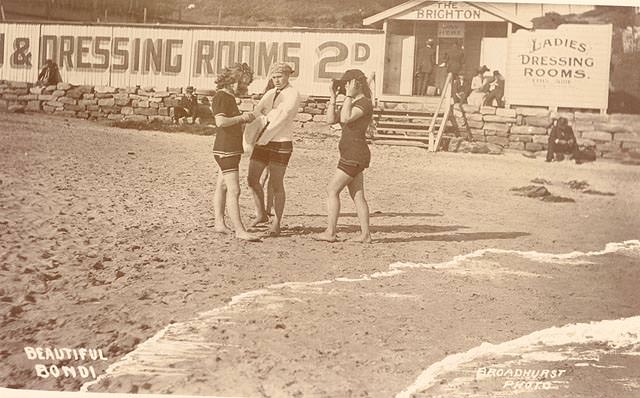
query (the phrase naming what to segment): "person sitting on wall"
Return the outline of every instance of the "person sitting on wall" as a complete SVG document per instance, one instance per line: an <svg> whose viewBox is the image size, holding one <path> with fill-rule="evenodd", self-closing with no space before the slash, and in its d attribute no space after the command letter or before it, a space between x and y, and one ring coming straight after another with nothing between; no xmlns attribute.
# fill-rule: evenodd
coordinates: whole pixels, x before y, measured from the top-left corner
<svg viewBox="0 0 640 398"><path fill-rule="evenodd" d="M47 59L45 64L41 70L38 76L36 85L41 86L57 85L58 83L62 82L62 78L57 64L51 59Z"/></svg>
<svg viewBox="0 0 640 398"><path fill-rule="evenodd" d="M463 74L459 74L452 82L452 96L454 103L461 104L467 104L467 92L465 79Z"/></svg>
<svg viewBox="0 0 640 398"><path fill-rule="evenodd" d="M489 70L486 65L484 65L477 70L476 74L473 78L471 84L471 92L467 99L468 103L478 106L482 106L486 98L490 82L489 79L485 78L483 74Z"/></svg>
<svg viewBox="0 0 640 398"><path fill-rule="evenodd" d="M493 73L493 80L490 84L489 88L489 92L486 97L484 101L484 106L493 106L495 100L498 107L503 108L504 104L503 100L505 87L505 78L501 75L499 71L495 70Z"/></svg>
<svg viewBox="0 0 640 398"><path fill-rule="evenodd" d="M195 121L196 116L197 118L197 112L198 104L196 95L194 93L194 89L192 86L188 86L185 91L185 95L181 99L178 106L174 107L174 112L173 119L174 123L178 123L180 119L185 118L186 121L190 116L192 125Z"/></svg>
<svg viewBox="0 0 640 398"><path fill-rule="evenodd" d="M548 141L548 148L546 158L546 162L557 161L564 161L565 155L569 155L579 163L578 148L576 138L572 129L569 125L567 119L560 116L551 131Z"/></svg>

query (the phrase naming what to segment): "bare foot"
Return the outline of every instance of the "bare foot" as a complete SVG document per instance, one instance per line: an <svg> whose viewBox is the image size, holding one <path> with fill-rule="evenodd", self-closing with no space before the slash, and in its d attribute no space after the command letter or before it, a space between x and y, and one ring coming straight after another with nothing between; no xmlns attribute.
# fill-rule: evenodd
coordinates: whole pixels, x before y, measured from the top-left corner
<svg viewBox="0 0 640 398"><path fill-rule="evenodd" d="M225 225L224 224L222 225L217 225L214 227L214 231L217 233L224 234L231 234L233 231Z"/></svg>
<svg viewBox="0 0 640 398"><path fill-rule="evenodd" d="M236 232L235 236L238 239L253 242L260 242L261 240L259 236L244 231L240 232Z"/></svg>
<svg viewBox="0 0 640 398"><path fill-rule="evenodd" d="M312 239L319 241L332 242L330 243L336 242L338 241L337 236L338 235L333 234L333 235L328 233L327 231L324 232L319 234L313 235L312 234Z"/></svg>
<svg viewBox="0 0 640 398"><path fill-rule="evenodd" d="M365 243L369 244L372 243L372 239L370 234L363 234L350 239L349 242L360 243Z"/></svg>
<svg viewBox="0 0 640 398"><path fill-rule="evenodd" d="M281 230L280 226L272 224L269 228L267 235L269 237L276 237L280 236L281 232Z"/></svg>
<svg viewBox="0 0 640 398"><path fill-rule="evenodd" d="M250 222L249 227L255 227L261 224L268 222L268 220L269 220L267 216L265 216L261 218L256 218Z"/></svg>

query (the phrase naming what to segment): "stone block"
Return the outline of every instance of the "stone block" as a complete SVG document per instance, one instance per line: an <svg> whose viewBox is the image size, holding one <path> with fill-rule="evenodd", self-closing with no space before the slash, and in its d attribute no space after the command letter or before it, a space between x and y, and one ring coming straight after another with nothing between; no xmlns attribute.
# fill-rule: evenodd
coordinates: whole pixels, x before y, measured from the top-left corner
<svg viewBox="0 0 640 398"><path fill-rule="evenodd" d="M161 103L163 102L163 98L159 97L149 97L148 99L150 103Z"/></svg>
<svg viewBox="0 0 640 398"><path fill-rule="evenodd" d="M77 104L77 100L75 99L64 96L65 97L60 97L56 100L64 104L73 104L73 105Z"/></svg>
<svg viewBox="0 0 640 398"><path fill-rule="evenodd" d="M121 112L121 108L117 106L102 106L101 108L102 112L106 114L117 113L119 114Z"/></svg>
<svg viewBox="0 0 640 398"><path fill-rule="evenodd" d="M80 111L82 112L77 112L76 116L77 118L88 119L90 114L86 111Z"/></svg>
<svg viewBox="0 0 640 398"><path fill-rule="evenodd" d="M552 125L552 120L547 116L529 116L525 117L525 123L530 126L547 128Z"/></svg>
<svg viewBox="0 0 640 398"><path fill-rule="evenodd" d="M158 110L158 114L162 116L169 116L169 108L165 107L159 107Z"/></svg>
<svg viewBox="0 0 640 398"><path fill-rule="evenodd" d="M117 92L117 88L109 86L96 86L94 89L95 93L103 94L107 93L109 94L113 94Z"/></svg>
<svg viewBox="0 0 640 398"><path fill-rule="evenodd" d="M90 105L86 105L86 110L92 112L94 112L99 111L100 107L96 104L88 104Z"/></svg>
<svg viewBox="0 0 640 398"><path fill-rule="evenodd" d="M479 112L479 106L471 104L462 104L462 106L461 106L463 111L468 114L471 113L475 113Z"/></svg>
<svg viewBox="0 0 640 398"><path fill-rule="evenodd" d="M50 101L54 100L54 97L51 95L44 94L40 94L39 96L38 94L38 99L42 101Z"/></svg>
<svg viewBox="0 0 640 398"><path fill-rule="evenodd" d="M501 116L509 118L516 118L517 116L516 110L512 109L500 108L496 108L496 116Z"/></svg>
<svg viewBox="0 0 640 398"><path fill-rule="evenodd" d="M518 142L510 141L508 148L515 150L524 151L525 149L525 143L523 142Z"/></svg>
<svg viewBox="0 0 640 398"><path fill-rule="evenodd" d="M107 119L112 120L117 120L115 121L123 120L124 116L121 114L113 113L111 113L107 115Z"/></svg>
<svg viewBox="0 0 640 398"><path fill-rule="evenodd" d="M467 123L469 127L476 129L482 129L484 126L484 122L482 121L471 120L467 120Z"/></svg>
<svg viewBox="0 0 640 398"><path fill-rule="evenodd" d="M510 131L510 127L508 124L498 123L484 123L484 127L482 128L486 131L489 130L498 132L507 133Z"/></svg>
<svg viewBox="0 0 640 398"><path fill-rule="evenodd" d="M613 137L615 141L626 142L640 142L640 131L637 133L615 133Z"/></svg>
<svg viewBox="0 0 640 398"><path fill-rule="evenodd" d="M596 150L601 153L612 152L617 152L621 150L621 143L617 142L608 142L604 143L600 142L599 144L597 141L596 146Z"/></svg>
<svg viewBox="0 0 640 398"><path fill-rule="evenodd" d="M596 122L595 124L594 122L594 130L599 131L603 131L613 133L625 133L630 131L630 130L626 125L613 123L609 122L609 123Z"/></svg>
<svg viewBox="0 0 640 398"><path fill-rule="evenodd" d="M544 135L548 132L546 128L531 126L524 125L522 126L512 126L511 129L511 134L522 135Z"/></svg>
<svg viewBox="0 0 640 398"><path fill-rule="evenodd" d="M165 98L164 101L165 106L170 107L175 107L180 105L180 100L176 98ZM137 100L133 100L137 102L139 101Z"/></svg>
<svg viewBox="0 0 640 398"><path fill-rule="evenodd" d="M133 100L132 102L132 106L135 108L149 108L149 101L147 100Z"/></svg>
<svg viewBox="0 0 640 398"><path fill-rule="evenodd" d="M54 90L52 94L53 97L60 97L64 96L66 92L63 90Z"/></svg>
<svg viewBox="0 0 640 398"><path fill-rule="evenodd" d="M630 142L622 142L622 144L621 146L623 150L629 150L636 149L640 149L640 142L634 142L628 141Z"/></svg>
<svg viewBox="0 0 640 398"><path fill-rule="evenodd" d="M165 98L170 96L171 94L170 92L166 91L156 91L158 92L153 92L152 97L157 98Z"/></svg>
<svg viewBox="0 0 640 398"><path fill-rule="evenodd" d="M137 94L139 88L137 87L126 87L122 88L118 88L117 91L119 93L133 94Z"/></svg>
<svg viewBox="0 0 640 398"><path fill-rule="evenodd" d="M78 87L74 88L73 88L67 91L65 95L68 97L75 99L81 99L82 97L86 92L82 90Z"/></svg>
<svg viewBox="0 0 640 398"><path fill-rule="evenodd" d="M516 108L515 109L517 114L525 116L537 116L546 117L550 115L550 111L549 110L545 108L527 107L518 107Z"/></svg>
<svg viewBox="0 0 640 398"><path fill-rule="evenodd" d="M85 110L85 106L81 105L73 104L65 104L63 109L76 112L83 111Z"/></svg>
<svg viewBox="0 0 640 398"><path fill-rule="evenodd" d="M43 93L44 89L44 87L38 86L36 87L31 87L29 90L30 93L32 94L39 95Z"/></svg>
<svg viewBox="0 0 640 398"><path fill-rule="evenodd" d="M60 110L56 109L54 112L54 115L62 116L67 117L74 117L76 116L76 112L75 111L65 110Z"/></svg>
<svg viewBox="0 0 640 398"><path fill-rule="evenodd" d="M113 98L104 98L98 100L98 105L102 107L107 107L116 105L115 104L115 99Z"/></svg>
<svg viewBox="0 0 640 398"><path fill-rule="evenodd" d="M47 113L53 113L56 109L55 107L49 106L45 104L43 104L42 107L43 111Z"/></svg>
<svg viewBox="0 0 640 398"><path fill-rule="evenodd" d="M38 95L34 94L28 94L26 95L19 95L18 98L19 101L29 101L36 100L38 99Z"/></svg>
<svg viewBox="0 0 640 398"><path fill-rule="evenodd" d="M294 120L297 121L301 122L305 122L309 121L313 119L313 115L306 113L298 113L295 118Z"/></svg>
<svg viewBox="0 0 640 398"><path fill-rule="evenodd" d="M576 138L577 144L580 147L584 147L591 148L596 147L596 143L593 141L588 139L580 138Z"/></svg>
<svg viewBox="0 0 640 398"><path fill-rule="evenodd" d="M514 117L509 117L494 115L484 115L482 119L486 122L497 123L516 123L516 118Z"/></svg>
<svg viewBox="0 0 640 398"><path fill-rule="evenodd" d="M315 122L319 122L326 123L327 119L326 115L314 115L313 117L313 121Z"/></svg>
<svg viewBox="0 0 640 398"><path fill-rule="evenodd" d="M491 106L481 106L480 109L480 113L483 115L495 115L496 113L496 108Z"/></svg>
<svg viewBox="0 0 640 398"><path fill-rule="evenodd" d="M97 104L97 100L95 99L80 99L82 100L78 100L78 104L81 105L85 106L89 105L93 105Z"/></svg>
<svg viewBox="0 0 640 398"><path fill-rule="evenodd" d="M509 144L509 140L507 137L495 136L487 136L486 138L488 143L499 145L503 147L507 147Z"/></svg>
<svg viewBox="0 0 640 398"><path fill-rule="evenodd" d="M8 85L10 88L19 89L28 89L31 85L30 83L14 81L10 81L9 80Z"/></svg>
<svg viewBox="0 0 640 398"><path fill-rule="evenodd" d="M595 131L595 127L593 123L590 122L576 121L572 127L575 133L576 132L591 131Z"/></svg>
<svg viewBox="0 0 640 398"><path fill-rule="evenodd" d="M590 139L594 141L609 142L613 140L613 136L612 134L608 132L598 131L587 131L583 132L581 137L586 139Z"/></svg>
<svg viewBox="0 0 640 398"><path fill-rule="evenodd" d="M147 116L141 115L126 115L124 118L125 120L130 121L135 121L144 122L148 121L148 120Z"/></svg>
<svg viewBox="0 0 640 398"><path fill-rule="evenodd" d="M13 104L14 105L9 105L7 109L9 113L25 113L25 105Z"/></svg>
<svg viewBox="0 0 640 398"><path fill-rule="evenodd" d="M64 82L62 82L57 84L57 90L63 90L65 91L71 89L73 86L71 84Z"/></svg>
<svg viewBox="0 0 640 398"><path fill-rule="evenodd" d="M149 102L149 108L157 109L159 108L159 104L155 102Z"/></svg>
<svg viewBox="0 0 640 398"><path fill-rule="evenodd" d="M2 94L2 99L6 100L7 101L16 101L18 100L18 96L17 94L9 93L6 93Z"/></svg>
<svg viewBox="0 0 640 398"><path fill-rule="evenodd" d="M95 98L101 99L112 98L114 94L110 93L94 93Z"/></svg>
<svg viewBox="0 0 640 398"><path fill-rule="evenodd" d="M577 112L573 115L577 123L579 121L602 122L606 122L609 120L609 116L605 114L593 113L581 112Z"/></svg>
<svg viewBox="0 0 640 398"><path fill-rule="evenodd" d="M64 103L57 101L47 101L46 104L48 106L61 109L64 107Z"/></svg>
<svg viewBox="0 0 640 398"><path fill-rule="evenodd" d="M158 115L158 110L153 108L134 108L134 114L139 115L143 115L147 116Z"/></svg>
<svg viewBox="0 0 640 398"><path fill-rule="evenodd" d="M166 123L167 124L172 123L172 118L168 116L158 115L153 115L155 116L150 116L149 119L151 121L158 121L162 123Z"/></svg>
<svg viewBox="0 0 640 398"><path fill-rule="evenodd" d="M86 93L84 94L83 94L82 98L85 99L95 99L95 94L93 93Z"/></svg>
<svg viewBox="0 0 640 398"><path fill-rule="evenodd" d="M513 142L519 142L523 143L532 142L534 136L530 135L520 135L512 134L509 136L509 140Z"/></svg>
<svg viewBox="0 0 640 398"><path fill-rule="evenodd" d="M525 146L525 150L529 152L536 152L541 151L545 149L543 144L539 143L526 143Z"/></svg>
<svg viewBox="0 0 640 398"><path fill-rule="evenodd" d="M305 113L308 113L314 115L319 115L323 113L322 110L315 108L305 107L304 110Z"/></svg>
<svg viewBox="0 0 640 398"><path fill-rule="evenodd" d="M57 90L57 85L48 85L50 86L46 86L43 92L44 93L51 93L56 90Z"/></svg>
<svg viewBox="0 0 640 398"><path fill-rule="evenodd" d="M42 110L42 102L37 100L31 100L33 101L28 101L25 109L28 111L34 112L38 112Z"/></svg>
<svg viewBox="0 0 640 398"><path fill-rule="evenodd" d="M546 144L548 143L549 137L545 135L536 135L532 136L532 141L533 143Z"/></svg>
<svg viewBox="0 0 640 398"><path fill-rule="evenodd" d="M130 107L125 107L121 108L121 113L124 115L133 115L134 113L134 108Z"/></svg>
<svg viewBox="0 0 640 398"><path fill-rule="evenodd" d="M473 120L474 121L484 122L483 115L479 113L475 113L473 114L467 114L467 120L469 121Z"/></svg>

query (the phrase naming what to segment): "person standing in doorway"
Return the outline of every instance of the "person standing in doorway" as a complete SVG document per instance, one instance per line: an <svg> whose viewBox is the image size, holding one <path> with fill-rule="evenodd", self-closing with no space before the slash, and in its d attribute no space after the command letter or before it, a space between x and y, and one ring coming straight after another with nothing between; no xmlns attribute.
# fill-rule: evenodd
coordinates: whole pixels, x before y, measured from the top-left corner
<svg viewBox="0 0 640 398"><path fill-rule="evenodd" d="M429 86L432 82L436 63L435 61L436 51L434 47L434 40L431 38L429 38L426 43L423 56L419 65L418 78L418 89L417 93L423 96L427 95L427 90Z"/></svg>
<svg viewBox="0 0 640 398"><path fill-rule="evenodd" d="M458 74L462 72L465 61L465 56L460 43L457 40L453 45L452 49L446 53L445 57L445 61L447 68L447 72L453 74L454 79Z"/></svg>
<svg viewBox="0 0 640 398"><path fill-rule="evenodd" d="M248 177L248 183L254 198L256 217L251 227L269 221L265 206L264 191L260 182L260 178L265 168L269 167L269 184L273 191L274 211L275 215L268 232L269 236L280 236L286 197L284 185L284 177L293 149L293 123L298 110L300 99L299 92L288 82L293 71L287 63L275 63L270 70L270 77L274 84L274 88L267 91L254 110L256 117L264 118L264 128L259 134L251 156Z"/></svg>

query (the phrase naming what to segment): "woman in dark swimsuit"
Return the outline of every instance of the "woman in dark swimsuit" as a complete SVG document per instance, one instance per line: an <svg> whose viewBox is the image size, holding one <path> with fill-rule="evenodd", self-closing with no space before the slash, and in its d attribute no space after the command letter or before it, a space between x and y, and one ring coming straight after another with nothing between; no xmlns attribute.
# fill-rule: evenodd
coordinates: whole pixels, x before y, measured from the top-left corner
<svg viewBox="0 0 640 398"><path fill-rule="evenodd" d="M340 209L340 194L346 186L354 202L361 227L361 234L353 240L366 243L372 242L369 226L369 208L365 196L363 171L370 166L370 151L367 144L366 133L373 117L373 105L371 99L371 92L366 77L362 71L355 69L346 71L340 80L346 82L346 97L340 110L336 111L336 93L333 84L330 89L330 99L327 109L327 123L333 124L339 121L342 128L342 133L339 145L340 159L335 173L328 186L328 227L324 232L313 237L317 240L333 242L337 241L336 227Z"/></svg>

